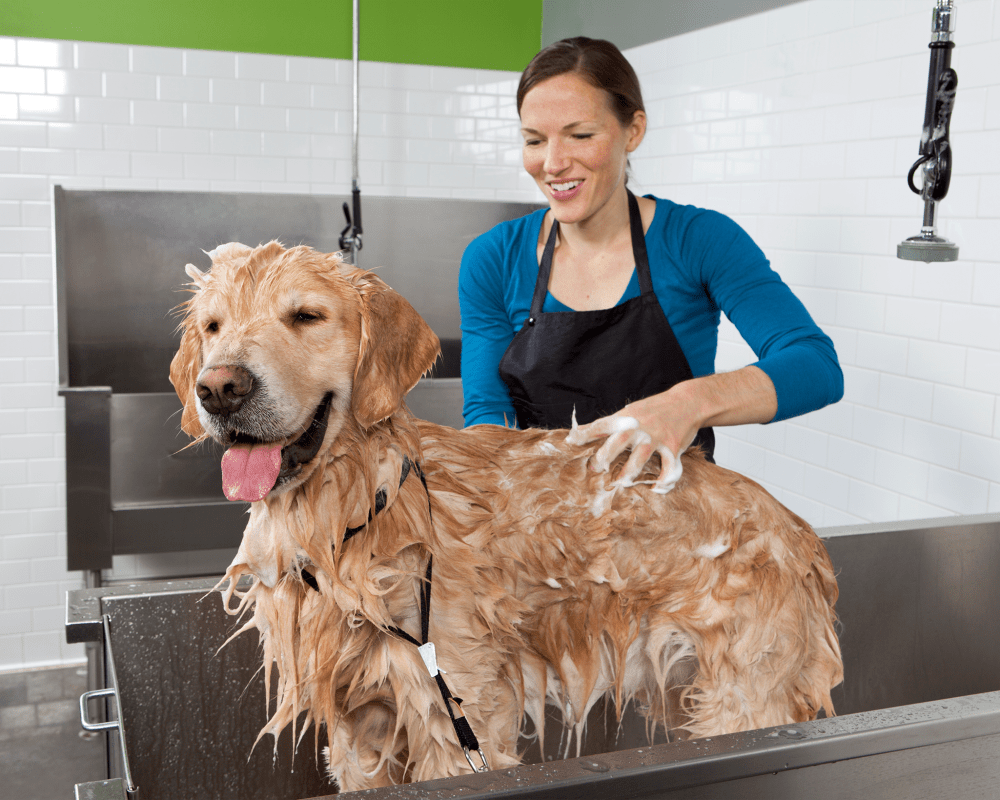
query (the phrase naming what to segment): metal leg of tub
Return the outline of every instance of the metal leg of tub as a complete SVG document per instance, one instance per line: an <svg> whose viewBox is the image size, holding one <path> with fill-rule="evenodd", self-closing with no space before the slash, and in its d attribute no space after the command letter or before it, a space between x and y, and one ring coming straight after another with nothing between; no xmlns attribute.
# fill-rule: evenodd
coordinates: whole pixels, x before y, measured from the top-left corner
<svg viewBox="0 0 1000 800"><path fill-rule="evenodd" d="M80 698L81 723L84 729L90 731L108 731L116 728L121 751L122 767L124 774L124 786L128 800L139 800L138 788L132 779L128 756L124 722L119 693L110 633L110 618L106 614L102 617L104 633L104 645L107 658L108 674L111 685L107 688L88 691L82 694ZM112 698L113 718L107 721L94 722L89 719L88 700L100 697Z"/></svg>

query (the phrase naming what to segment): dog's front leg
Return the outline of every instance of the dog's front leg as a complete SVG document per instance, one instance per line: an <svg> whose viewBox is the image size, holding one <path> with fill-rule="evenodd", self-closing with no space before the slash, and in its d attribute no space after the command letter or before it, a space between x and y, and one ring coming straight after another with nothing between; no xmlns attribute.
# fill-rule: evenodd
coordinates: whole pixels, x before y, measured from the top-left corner
<svg viewBox="0 0 1000 800"><path fill-rule="evenodd" d="M339 784L340 791L346 792L393 785L407 781L408 751L405 731L396 732L396 713L387 703L376 701L364 705L341 718L335 730L328 735L330 745L324 749L328 777Z"/></svg>

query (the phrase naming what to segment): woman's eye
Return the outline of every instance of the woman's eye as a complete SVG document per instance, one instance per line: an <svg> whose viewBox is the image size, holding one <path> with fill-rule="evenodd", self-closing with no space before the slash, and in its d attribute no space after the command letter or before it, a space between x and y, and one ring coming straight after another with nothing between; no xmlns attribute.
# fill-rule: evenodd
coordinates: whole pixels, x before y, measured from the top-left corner
<svg viewBox="0 0 1000 800"><path fill-rule="evenodd" d="M574 138L577 139L587 139L592 138L593 134L591 133L588 133L584 134L574 134Z"/></svg>

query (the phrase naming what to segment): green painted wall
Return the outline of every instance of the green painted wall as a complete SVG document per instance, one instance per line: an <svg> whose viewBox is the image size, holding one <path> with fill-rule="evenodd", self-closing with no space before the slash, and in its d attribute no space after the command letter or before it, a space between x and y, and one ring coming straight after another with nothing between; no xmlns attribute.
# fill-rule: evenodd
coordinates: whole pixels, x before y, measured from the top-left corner
<svg viewBox="0 0 1000 800"><path fill-rule="evenodd" d="M0 35L215 50L351 59L352 0L67 0L0 0ZM542 0L508 0L488 2L481 0L360 0L360 56L362 60L521 71L541 46Z"/></svg>

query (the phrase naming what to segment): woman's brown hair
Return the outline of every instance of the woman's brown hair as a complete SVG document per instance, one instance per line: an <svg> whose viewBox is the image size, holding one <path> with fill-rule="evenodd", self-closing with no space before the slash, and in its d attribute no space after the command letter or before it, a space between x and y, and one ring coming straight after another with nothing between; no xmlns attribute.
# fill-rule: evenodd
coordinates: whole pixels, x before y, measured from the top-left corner
<svg viewBox="0 0 1000 800"><path fill-rule="evenodd" d="M531 61L522 73L517 92L517 108L519 115L524 98L530 90L543 81L562 74L577 73L597 88L604 90L610 97L612 109L620 123L625 126L631 123L636 111L644 111L639 80L633 68L617 47L609 41L580 36L555 42L540 51Z"/></svg>

